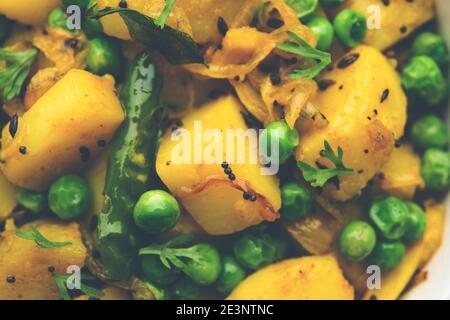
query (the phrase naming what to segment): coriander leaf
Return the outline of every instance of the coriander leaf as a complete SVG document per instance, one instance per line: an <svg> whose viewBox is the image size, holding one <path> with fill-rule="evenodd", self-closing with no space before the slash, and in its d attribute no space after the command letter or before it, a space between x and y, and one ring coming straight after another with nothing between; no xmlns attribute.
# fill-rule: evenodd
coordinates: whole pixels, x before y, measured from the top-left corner
<svg viewBox="0 0 450 320"><path fill-rule="evenodd" d="M310 80L314 78L324 69L331 63L331 54L326 52L321 51L310 46L309 44L294 33L287 31L288 35L294 42L287 41L282 44L278 45L277 48L286 52L299 55L305 58L313 60L315 64L314 66L306 69L295 69L289 76L289 78L294 79L305 79Z"/></svg>
<svg viewBox="0 0 450 320"><path fill-rule="evenodd" d="M166 0L166 3L164 8L162 12L159 17L155 20L156 25L157 25L161 28L163 28L165 24L167 19L170 14L175 3L175 0Z"/></svg>
<svg viewBox="0 0 450 320"><path fill-rule="evenodd" d="M90 16L98 19L102 17L117 13L122 17L133 40L138 42L149 48L157 50L172 64L177 64L204 63L203 55L198 46L191 37L187 34L167 26L161 29L154 19L138 12L134 10L121 8L112 8L108 7Z"/></svg>
<svg viewBox="0 0 450 320"><path fill-rule="evenodd" d="M39 247L44 248L56 248L68 246L72 245L72 243L70 242L54 242L49 240L42 235L34 225L30 224L29 226L31 230L31 232L23 231L21 230L16 232L16 236L23 239L35 241L35 242Z"/></svg>
<svg viewBox="0 0 450 320"><path fill-rule="evenodd" d="M324 149L320 153L321 156L329 159L336 167L331 169L317 169L302 161L298 161L297 165L303 172L303 176L306 181L310 182L313 187L322 187L331 179L341 174L349 174L354 171L345 167L342 160L343 156L343 151L341 147L338 147L338 155L335 154L331 147L329 143L325 139L324 144Z"/></svg>
<svg viewBox="0 0 450 320"><path fill-rule="evenodd" d="M23 89L26 80L31 70L31 67L37 56L38 51L34 48L28 50L19 52L5 51L4 49L0 49L0 61L6 61L6 66L0 69L0 90L7 101L9 101L20 95Z"/></svg>
<svg viewBox="0 0 450 320"><path fill-rule="evenodd" d="M56 285L58 290L58 294L61 300L72 300L69 293L69 289L67 287L67 282L72 275L64 275L52 274L52 279ZM96 288L86 285L82 281L79 290L84 294L90 297L101 298L104 294L102 291ZM86 275L82 275L80 280L88 280L93 278Z"/></svg>
<svg viewBox="0 0 450 320"><path fill-rule="evenodd" d="M303 18L307 17L315 12L318 6L318 0L284 0L286 4L290 6L297 14L298 18Z"/></svg>

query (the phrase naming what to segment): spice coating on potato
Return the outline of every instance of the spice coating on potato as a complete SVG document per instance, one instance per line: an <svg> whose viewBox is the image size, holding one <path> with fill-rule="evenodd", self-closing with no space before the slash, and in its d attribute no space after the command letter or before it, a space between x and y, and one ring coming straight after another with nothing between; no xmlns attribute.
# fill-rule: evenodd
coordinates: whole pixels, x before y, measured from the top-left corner
<svg viewBox="0 0 450 320"><path fill-rule="evenodd" d="M327 255L325 256L311 256L287 260L270 265L262 269L251 275L237 286L227 299L230 300L354 300L354 289L345 279L334 255Z"/></svg>
<svg viewBox="0 0 450 320"><path fill-rule="evenodd" d="M57 7L61 4L61 0L15 0L11 1L3 0L0 3L0 14L4 14L6 16L10 19L15 20L21 23L26 24L35 25L40 24L46 21L49 14L53 9Z"/></svg>
<svg viewBox="0 0 450 320"><path fill-rule="evenodd" d="M250 163L250 143L248 138L243 144L245 148L245 162L228 165L236 179L231 181L221 165L222 161L232 154L227 152L227 144L229 140L226 136L227 129L237 129L248 130L241 113L242 107L237 99L231 96L226 96L204 106L182 119L181 129L191 134L192 142L189 147L192 158L187 163L179 164L173 162L172 153L178 154L177 148L180 144L180 139L171 139L173 127L169 129L163 137L156 163L157 173L170 190L198 223L210 234L217 235L234 233L266 220L273 221L278 218L278 211L281 205L281 196L276 176L261 174L261 165L257 163ZM218 163L208 164L201 159L200 163L195 163L194 156L195 150L201 150L201 156L212 140L202 139L203 147L197 145L194 127L195 123L202 123L202 128L199 132L201 136L209 129L219 130L222 134L223 149ZM245 200L243 196L245 190L256 196L256 201ZM235 148L233 153L237 156L238 139L234 138Z"/></svg>
<svg viewBox="0 0 450 320"><path fill-rule="evenodd" d="M323 128L311 127L300 134L300 143L296 153L296 159L304 161L312 166L322 165L333 169L333 164L327 159L319 156L326 139L335 151L339 145L344 150L343 161L347 168L353 169L353 173L339 176L339 183L325 185L324 191L335 200L345 201L357 196L366 185L388 160L394 147L395 141L403 135L406 122L407 101L400 82L399 76L386 58L376 49L364 45L356 48L339 60L332 71L326 73L322 76L322 80L330 81L332 85L319 92L312 102L326 118L329 124Z"/></svg>
<svg viewBox="0 0 450 320"><path fill-rule="evenodd" d="M0 168L7 179L16 185L29 189L37 191L45 190L53 180L65 174L82 168L101 152L104 148L98 145L99 140L109 142L124 118L124 114L119 100L115 92L114 81L111 76L99 77L82 70L72 69L33 105L31 109L18 119L18 127L13 138L9 131L9 123L3 128L2 147L0 151Z"/></svg>
<svg viewBox="0 0 450 320"><path fill-rule="evenodd" d="M82 242L78 224L75 223L65 224L56 223L48 221L39 221L34 223L38 230L49 240L59 242L71 242L72 245L59 248L41 248L33 241L24 239L17 237L15 228L8 229L0 234L0 300L22 299L29 300L51 300L58 299L58 291L49 271L49 267L53 267L56 274L66 274L68 266L75 265L81 268L84 266L84 261L87 255L87 251ZM23 230L28 230L24 226Z"/></svg>

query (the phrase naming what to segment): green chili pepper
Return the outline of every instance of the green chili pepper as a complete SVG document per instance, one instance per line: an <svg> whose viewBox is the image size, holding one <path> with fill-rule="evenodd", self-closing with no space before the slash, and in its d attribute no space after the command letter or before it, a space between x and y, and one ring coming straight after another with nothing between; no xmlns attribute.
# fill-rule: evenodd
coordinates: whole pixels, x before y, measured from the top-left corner
<svg viewBox="0 0 450 320"><path fill-rule="evenodd" d="M123 101L127 117L115 136L109 157L105 189L104 188L105 202L103 211L100 215L97 233L100 255L106 274L113 279L127 279L132 275L136 262L137 250L135 246L136 228L133 219L133 209L138 199L148 188L147 184L150 177L156 177L155 166L156 153L163 115L163 110L160 103L160 96L162 84L162 79L149 53L143 52L134 59L125 85Z"/></svg>

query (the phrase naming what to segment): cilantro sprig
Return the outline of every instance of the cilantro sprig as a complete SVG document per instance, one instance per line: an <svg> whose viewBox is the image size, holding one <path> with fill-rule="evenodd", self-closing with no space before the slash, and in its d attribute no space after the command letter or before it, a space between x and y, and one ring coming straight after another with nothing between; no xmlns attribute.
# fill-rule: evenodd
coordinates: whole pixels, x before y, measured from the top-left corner
<svg viewBox="0 0 450 320"><path fill-rule="evenodd" d="M38 51L34 48L29 49L29 50L17 52L7 51L3 49L0 49L0 61L5 61L7 65L3 68L0 68L0 90L7 101L10 101L16 97L19 96L23 89L26 80L31 70L31 67L37 57Z"/></svg>
<svg viewBox="0 0 450 320"><path fill-rule="evenodd" d="M39 247L44 248L59 248L69 246L73 244L70 242L57 242L51 241L44 237L39 231L33 224L29 224L30 232L21 230L16 232L16 236L23 239L30 240L34 241Z"/></svg>
<svg viewBox="0 0 450 320"><path fill-rule="evenodd" d="M322 187L331 179L339 175L344 174L351 174L353 171L353 169L346 168L343 162L343 151L341 147L338 147L337 150L338 154L336 155L330 145L328 141L324 140L324 149L320 153L321 156L329 159L335 166L335 168L327 169L317 169L302 161L298 161L297 166L303 170L303 176L306 181L310 182L313 187Z"/></svg>
<svg viewBox="0 0 450 320"><path fill-rule="evenodd" d="M52 274L52 279L56 285L58 290L58 294L61 300L66 300L72 300L71 299L67 285L73 275L68 275ZM81 281L91 280L95 280L95 278L89 275L85 275L81 275L80 288L79 290L84 294L90 297L99 298L103 296L104 294L102 291L98 289L85 284Z"/></svg>
<svg viewBox="0 0 450 320"><path fill-rule="evenodd" d="M166 0L165 6L159 17L155 20L155 24L159 26L161 28L163 28L165 24L168 17L169 17L170 13L171 12L176 0Z"/></svg>
<svg viewBox="0 0 450 320"><path fill-rule="evenodd" d="M305 79L310 80L315 78L324 69L332 62L331 54L326 52L321 51L312 47L305 41L293 32L288 31L287 33L289 37L293 42L287 41L282 44L278 45L277 48L286 52L302 56L307 59L311 60L314 65L312 67L304 69L295 69L289 76L290 79Z"/></svg>

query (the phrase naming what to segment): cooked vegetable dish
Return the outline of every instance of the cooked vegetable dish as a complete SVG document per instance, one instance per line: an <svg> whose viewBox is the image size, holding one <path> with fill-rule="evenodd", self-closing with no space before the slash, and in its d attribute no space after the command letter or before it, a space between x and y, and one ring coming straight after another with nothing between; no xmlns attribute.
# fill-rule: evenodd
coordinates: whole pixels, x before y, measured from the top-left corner
<svg viewBox="0 0 450 320"><path fill-rule="evenodd" d="M440 247L444 232L445 208L443 202L450 186L449 132L444 119L448 103L448 77L449 51L437 25L434 0L92 0L1 0L0 9L0 299L128 300L201 299L259 300L284 299L352 300L357 299L397 299L427 279L426 266Z"/></svg>

